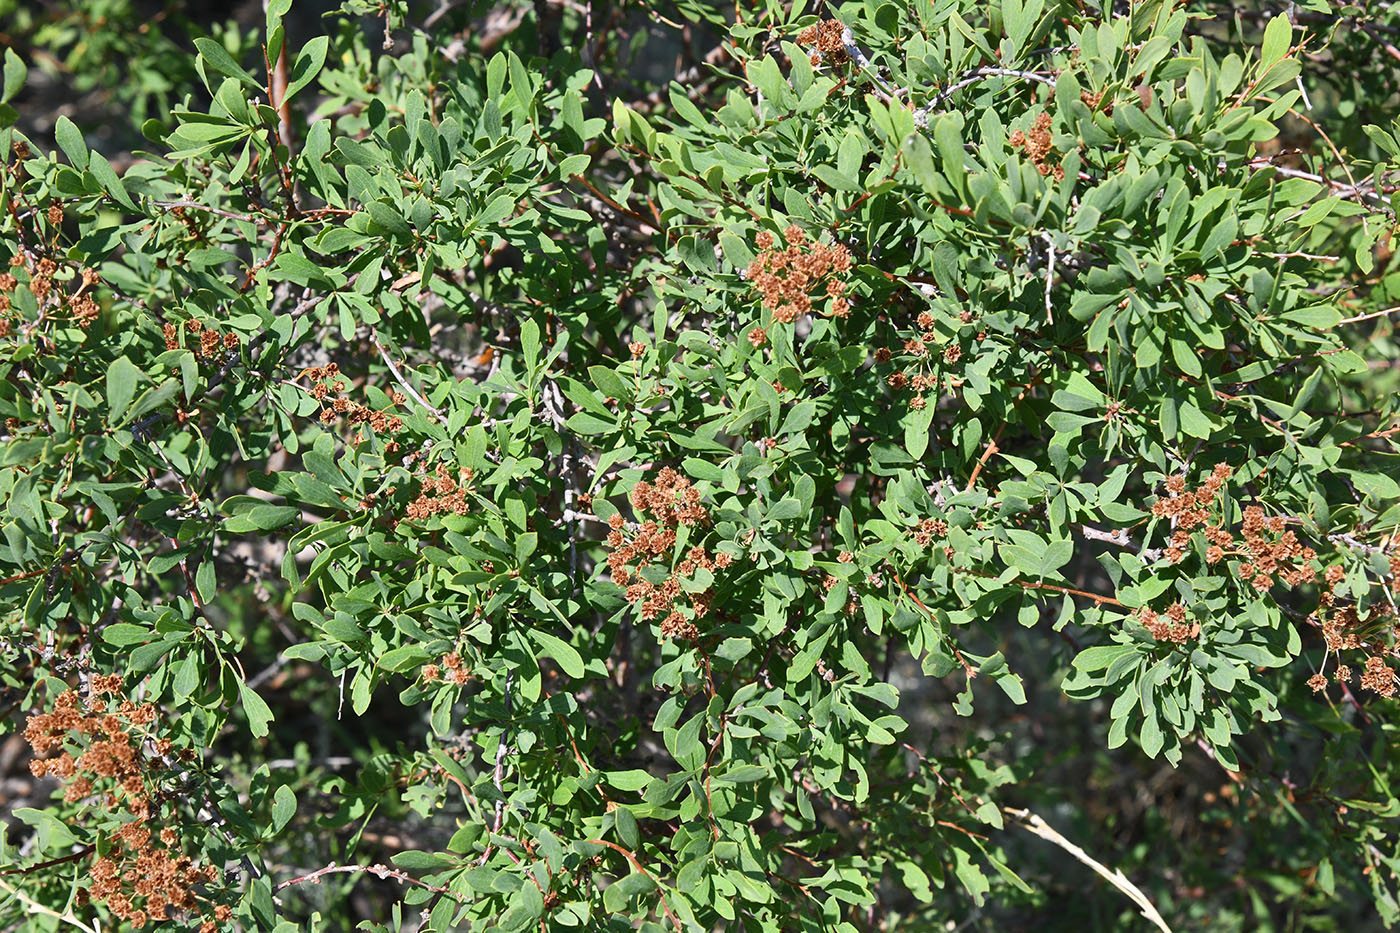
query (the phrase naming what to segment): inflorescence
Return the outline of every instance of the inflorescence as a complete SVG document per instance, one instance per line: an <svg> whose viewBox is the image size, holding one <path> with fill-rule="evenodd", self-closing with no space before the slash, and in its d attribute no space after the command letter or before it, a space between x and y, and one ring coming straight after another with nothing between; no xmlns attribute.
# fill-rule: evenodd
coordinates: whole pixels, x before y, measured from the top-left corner
<svg viewBox="0 0 1400 933"><path fill-rule="evenodd" d="M794 225L785 229L786 247L780 246L771 232L761 231L755 240L760 252L745 270L745 276L760 295L764 306L771 309L774 323L790 324L814 309L813 291L819 292L814 300L829 299L826 313L833 317L847 317L851 308L845 293L848 283L845 277L852 267L849 249L839 243L830 246L809 240L804 231ZM755 347L765 342L760 329L748 335Z"/></svg>
<svg viewBox="0 0 1400 933"><path fill-rule="evenodd" d="M228 332L221 336L216 330L196 318L185 321L185 330L191 341L190 349L196 358L211 361L221 359L226 352L236 351L241 346L241 340L236 333ZM180 349L179 329L173 324L167 323L162 326L166 351Z"/></svg>
<svg viewBox="0 0 1400 933"><path fill-rule="evenodd" d="M629 498L640 522L629 523L619 514L613 514L606 543L611 552L607 560L612 582L624 587L627 600L640 607L642 619L663 618L660 627L662 637L694 642L700 636L696 622L709 614L715 594L713 585L700 587L693 584L702 571L708 576L731 565L734 556L724 550L713 554L701 545L692 546L672 569L671 558L680 527L699 527L709 524L709 512L701 503L699 493L688 480L669 468L661 469L654 482L638 481Z"/></svg>
<svg viewBox="0 0 1400 933"><path fill-rule="evenodd" d="M330 425L340 417L345 417L350 425L357 426L366 424L378 434L395 434L403 429L403 420L399 415L390 414L388 410L376 411L363 404L357 403L342 395L346 390L347 385L336 363L332 362L323 367L310 367L300 374L314 382L310 394L323 405L318 419L324 425ZM407 400L405 396L390 388L387 394L392 404L397 405ZM398 451L399 445L396 441L390 440L385 443L385 453L392 454ZM359 443L363 438L357 433L351 443Z"/></svg>
<svg viewBox="0 0 1400 933"><path fill-rule="evenodd" d="M810 50L810 62L814 67L822 64L839 65L847 63L850 59L846 44L844 25L839 20L829 19L810 26L801 31L797 37L797 44Z"/></svg>
<svg viewBox="0 0 1400 933"><path fill-rule="evenodd" d="M1261 504L1250 504L1244 508L1237 535L1226 526L1223 496L1232 469L1220 462L1198 488L1188 488L1184 475L1171 476L1165 483L1167 494L1155 500L1152 515L1172 521L1171 536L1164 557L1172 565L1185 561L1192 535L1199 530L1205 535L1205 563L1215 566L1228 558L1238 558L1234 571L1239 581L1261 595L1280 585L1293 589L1318 583L1318 610L1306 619L1321 631L1328 652L1361 651L1364 655L1360 686L1386 698L1396 695L1397 677L1386 657L1400 657L1400 627L1395 626L1395 613L1390 604L1381 602L1362 619L1354 599L1344 598L1346 573L1340 562L1325 567L1316 550L1302 542L1284 515L1267 516ZM1140 609L1135 615L1156 640L1181 644L1199 635L1200 624L1185 624L1186 610L1177 602L1162 616L1149 609ZM1348 684L1356 674L1349 664L1339 664L1333 676L1338 683ZM1326 688L1329 679L1319 671L1308 679L1309 686L1318 693ZM1390 559L1389 575L1392 588L1400 577L1400 555Z"/></svg>
<svg viewBox="0 0 1400 933"><path fill-rule="evenodd" d="M30 714L24 734L34 755L29 768L36 777L52 777L65 783L64 800L97 810L121 825L98 846L85 896L104 905L118 918L138 930L150 923L182 921L188 929L198 919L202 932L209 933L231 916L229 908L200 893L201 887L213 883L221 873L212 865L198 866L181 851L181 835L173 825L160 826L162 808L168 805L174 818L178 796L167 787L178 759L172 741L152 732L158 715L152 703L137 704L121 696L121 676L115 674L94 676L86 702L72 689L57 696L52 712Z"/></svg>

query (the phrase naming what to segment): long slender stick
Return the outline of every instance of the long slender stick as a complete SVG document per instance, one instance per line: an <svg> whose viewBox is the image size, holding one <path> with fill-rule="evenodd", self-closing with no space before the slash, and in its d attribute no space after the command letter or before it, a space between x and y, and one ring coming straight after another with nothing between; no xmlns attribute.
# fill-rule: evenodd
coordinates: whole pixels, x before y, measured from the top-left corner
<svg viewBox="0 0 1400 933"><path fill-rule="evenodd" d="M383 344L379 340L376 329L371 328L371 337L384 362L399 385L404 388L407 393L439 423L445 423L446 419L439 410L431 405L411 386L397 366L388 355Z"/></svg>
<svg viewBox="0 0 1400 933"><path fill-rule="evenodd" d="M1150 899L1118 869L1110 869L1090 856L1083 850L1051 827L1038 815L1028 810L1021 809L1003 808L1003 812L1024 829L1056 845L1101 876L1135 903L1145 918L1164 933L1172 933L1171 929L1155 908Z"/></svg>
<svg viewBox="0 0 1400 933"><path fill-rule="evenodd" d="M504 821L504 810L505 804L503 786L506 759L509 752L509 722L511 715L511 694L513 670L507 670L504 693L505 715L502 734L498 742L493 773L493 783L499 795L494 807L494 824L491 828L492 833L499 835ZM492 845L488 837L487 844L477 863L483 866L489 858L492 851Z"/></svg>
<svg viewBox="0 0 1400 933"><path fill-rule="evenodd" d="M18 889L0 880L0 889L9 894L24 904L27 912L32 915L40 915L52 917L69 924L86 933L100 933L97 927L85 924L70 912L60 913L36 901Z"/></svg>
<svg viewBox="0 0 1400 933"><path fill-rule="evenodd" d="M318 883L322 877L333 874L366 872L382 879L393 879L403 883L422 887L435 893L452 895L459 898L450 888L435 886L412 877L403 872L381 864L367 865L337 865L332 864L300 876L279 882L275 890L280 891L291 886L304 883Z"/></svg>

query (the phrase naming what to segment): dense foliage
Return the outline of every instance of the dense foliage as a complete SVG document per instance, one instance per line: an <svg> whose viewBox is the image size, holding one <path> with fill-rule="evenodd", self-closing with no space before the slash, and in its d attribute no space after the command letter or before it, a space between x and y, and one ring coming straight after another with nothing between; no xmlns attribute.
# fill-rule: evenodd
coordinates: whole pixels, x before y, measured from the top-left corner
<svg viewBox="0 0 1400 933"><path fill-rule="evenodd" d="M4 1L0 272L0 696L8 742L0 747L0 929L530 930L1351 929L1400 920L1400 758L1391 750L1400 648L1400 354L1393 245L1400 13L1317 2L1257 5L1031 0L804 3L348 3L324 17L272 0L257 22L130 0Z"/></svg>

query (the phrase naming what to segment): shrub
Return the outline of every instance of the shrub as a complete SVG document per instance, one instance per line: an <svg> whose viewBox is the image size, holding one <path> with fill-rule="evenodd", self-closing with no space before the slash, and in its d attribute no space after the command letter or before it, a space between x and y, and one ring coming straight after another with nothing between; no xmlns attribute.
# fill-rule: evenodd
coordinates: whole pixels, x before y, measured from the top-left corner
<svg viewBox="0 0 1400 933"><path fill-rule="evenodd" d="M1400 522L1392 186L1396 163L1393 15L1314 4L1239 10L1158 3L841 3L817 15L800 5L364 4L292 28L289 0L273 0L256 29L175 16L151 28L124 2L15 14L1 101L0 410L4 414L1 673L15 778L0 857L0 916L9 928L378 929L918 930L973 927L1248 929L1391 923L1399 916L1392 760ZM49 141L25 59L86 88L115 85L107 127L56 117ZM129 56L130 83L96 60L84 34Z"/></svg>

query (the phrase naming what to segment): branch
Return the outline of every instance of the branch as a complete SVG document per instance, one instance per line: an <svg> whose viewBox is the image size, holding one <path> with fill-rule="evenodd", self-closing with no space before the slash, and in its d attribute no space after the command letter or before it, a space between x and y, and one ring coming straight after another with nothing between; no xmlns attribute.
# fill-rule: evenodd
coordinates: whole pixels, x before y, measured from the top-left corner
<svg viewBox="0 0 1400 933"><path fill-rule="evenodd" d="M28 914L35 915L41 915L55 918L87 933L101 933L98 928L85 924L70 912L59 913L41 904L8 883L0 881L0 889L11 895L24 905Z"/></svg>
<svg viewBox="0 0 1400 933"><path fill-rule="evenodd" d="M633 852L615 843L606 840L594 838L587 840L588 844L602 845L612 849L624 855L635 870L653 881L657 886L660 902L666 917L672 921L678 931L684 929L680 921L672 912L659 880L650 874L642 865Z"/></svg>
<svg viewBox="0 0 1400 933"><path fill-rule="evenodd" d="M1162 550L1155 548L1144 548L1137 544L1129 535L1126 529L1121 528L1111 531L1107 531L1082 524L1074 525L1086 540L1104 542L1137 550L1141 558L1150 563L1154 562L1161 558Z"/></svg>
<svg viewBox="0 0 1400 933"><path fill-rule="evenodd" d="M1042 589L1067 595L1078 596L1090 599L1101 605L1111 605L1126 609L1125 604L1113 597L1082 590L1047 583L1015 579L1004 581L1004 585L1014 585L1026 589ZM952 572L966 574L990 579L999 580L999 575L988 572L965 568L951 567Z"/></svg>
<svg viewBox="0 0 1400 933"><path fill-rule="evenodd" d="M418 886L439 894L447 894L460 899L458 895L449 888L432 885L410 876L405 873L382 864L366 865L338 865L332 864L303 875L280 882L275 890L280 891L288 887L303 883L318 883L322 877L333 874L366 872L382 879L393 879L403 883Z"/></svg>
<svg viewBox="0 0 1400 933"><path fill-rule="evenodd" d="M898 94L897 90L890 87L880 76L871 62L855 42L852 31L848 27L843 30L842 39L847 56L862 70L868 72L885 96L886 102L890 102Z"/></svg>
<svg viewBox="0 0 1400 933"><path fill-rule="evenodd" d="M1384 547L1368 544L1357 539L1353 534L1347 533L1330 534L1326 537L1332 542L1345 545L1350 548L1370 554L1377 554L1388 555L1389 551Z"/></svg>
<svg viewBox="0 0 1400 933"><path fill-rule="evenodd" d="M1357 323L1381 317L1385 317L1400 311L1400 306L1397 306L1381 310L1367 313L1344 319L1338 322L1338 326L1343 325Z"/></svg>
<svg viewBox="0 0 1400 933"><path fill-rule="evenodd" d="M1028 810L1020 810L1004 807L1002 811L1024 829L1056 845L1101 876L1136 904L1145 918L1164 933L1171 933L1171 929L1155 908L1149 898L1118 869L1110 869L1090 856L1081 848L1071 842L1050 826L1039 816Z"/></svg>
<svg viewBox="0 0 1400 933"><path fill-rule="evenodd" d="M64 864L79 860L92 853L96 847L94 844L86 844L76 851L67 855L55 858L26 867L17 867L0 870L0 876L13 875L28 875L56 865Z"/></svg>
<svg viewBox="0 0 1400 933"><path fill-rule="evenodd" d="M514 670L507 670L504 692L505 715L502 734L498 740L493 775L493 783L499 795L494 807L494 825L490 828L493 834L499 835L503 825L505 804L503 786L505 763L509 750L509 723L511 715L511 689ZM488 836L487 844L477 863L479 866L485 864L492 852L492 845Z"/></svg>
<svg viewBox="0 0 1400 933"><path fill-rule="evenodd" d="M184 200L170 201L151 199L149 205L171 210L178 208L196 210L235 220L252 223L266 222L264 217L233 212L214 207L192 200Z"/></svg>
<svg viewBox="0 0 1400 933"><path fill-rule="evenodd" d="M395 379L418 404L428 412L435 421L445 424L447 420L440 411L428 403L407 381L397 366L388 355L377 334L377 329L371 327L371 338L381 357Z"/></svg>
<svg viewBox="0 0 1400 933"><path fill-rule="evenodd" d="M1012 77L1047 85L1053 90L1056 86L1056 79L1051 77L1034 72L994 67L983 67L964 72L959 80L938 93L931 102L913 112L916 125L926 125L928 115L951 97L957 91L986 79L1001 77Z"/></svg>

